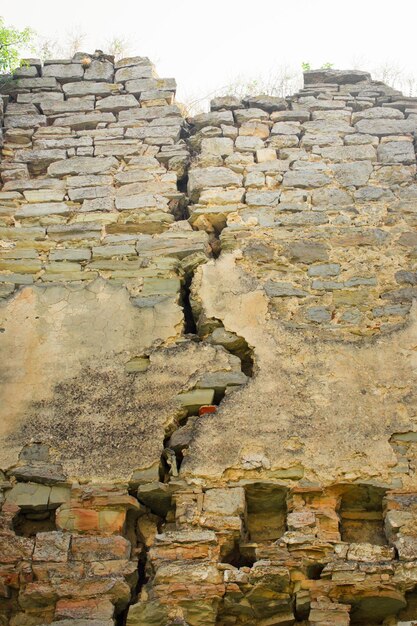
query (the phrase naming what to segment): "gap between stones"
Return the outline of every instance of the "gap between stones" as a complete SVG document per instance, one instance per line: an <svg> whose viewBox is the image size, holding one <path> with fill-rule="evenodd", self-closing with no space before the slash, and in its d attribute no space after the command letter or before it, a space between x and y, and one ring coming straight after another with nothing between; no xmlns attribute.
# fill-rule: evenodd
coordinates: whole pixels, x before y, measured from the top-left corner
<svg viewBox="0 0 417 626"><path fill-rule="evenodd" d="M191 267L186 273L181 283L180 303L183 309L184 323L184 335L196 342L207 341L212 344L222 346L230 353L238 357L241 363L241 371L248 377L253 377L253 351L244 338L226 330L221 320L213 318L201 320L203 314L197 317L191 301L191 290L194 278L195 268ZM172 477L177 477L184 457L184 451L188 446L191 439L193 427L189 428L184 441L173 441L173 435L180 429L185 429L191 416L195 415L197 419L206 413L215 413L225 396L226 388L221 392L217 391L211 404L197 406L187 410L187 415L176 420L166 428L160 464L160 479L164 484L169 483ZM187 189L190 162L189 160L177 182L178 191L184 194L181 213L174 214L176 221L190 218L188 208L190 201ZM209 235L213 258L217 258L221 253L220 231L213 230ZM188 135L187 128L184 128L184 136L187 141ZM214 330L209 334L205 331L210 328Z"/></svg>
<svg viewBox="0 0 417 626"><path fill-rule="evenodd" d="M150 574L147 570L149 546L146 545L146 537L141 536L140 519L144 525L153 523L158 532L163 532L167 525L175 523L175 512L172 505L170 486L171 481L178 478L185 451L191 442L195 423L204 415L215 413L226 395L226 387L222 390L216 390L211 404L207 405L197 404L193 407L189 407L166 428L164 437L159 469L159 484L148 498L142 493L147 484L129 491L138 500L140 505L144 509L142 515L134 515L127 523L126 533L133 546L143 545L139 554L137 583L132 590L130 602L115 617L115 626L126 626L129 607L137 602L142 588L147 583ZM221 346L231 354L239 358L241 365L241 372L248 378L252 377L254 365L253 350L244 338L226 330L221 320L213 318L207 319L203 315L197 316L192 305L191 291L196 268L191 268L186 273L181 282L180 303L182 307L184 320L183 335L192 341L200 343L206 342L216 346ZM189 218L187 189L188 179L188 164L184 173L177 183L178 190L184 194L184 201L180 203L181 210L172 211L177 222ZM221 252L220 232L215 231L209 235L213 258L218 258Z"/></svg>

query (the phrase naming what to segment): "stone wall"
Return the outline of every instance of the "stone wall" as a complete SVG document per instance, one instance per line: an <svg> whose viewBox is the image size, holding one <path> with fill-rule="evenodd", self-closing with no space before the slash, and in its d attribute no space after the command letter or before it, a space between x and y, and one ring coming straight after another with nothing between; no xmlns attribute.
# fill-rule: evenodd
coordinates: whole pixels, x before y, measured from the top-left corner
<svg viewBox="0 0 417 626"><path fill-rule="evenodd" d="M175 100L175 80L158 78L149 58L135 57L117 62L98 51L93 55L79 53L71 60L29 61L3 86L4 134L0 196L1 397L0 408L0 626L119 626L360 625L411 626L417 619L416 349L417 323L414 301L417 293L416 160L417 103L362 72L306 71L304 89L290 97L215 98L210 111L185 120Z"/></svg>

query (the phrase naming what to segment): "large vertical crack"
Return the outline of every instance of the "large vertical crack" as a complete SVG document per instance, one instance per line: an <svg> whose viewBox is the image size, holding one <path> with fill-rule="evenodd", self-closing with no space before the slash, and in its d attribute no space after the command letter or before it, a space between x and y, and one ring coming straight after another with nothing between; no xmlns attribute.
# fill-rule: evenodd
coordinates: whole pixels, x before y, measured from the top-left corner
<svg viewBox="0 0 417 626"><path fill-rule="evenodd" d="M204 259L195 261L182 263L183 275L181 281L179 302L183 310L183 336L185 340L211 345L220 350L225 350L235 361L236 368L226 372L209 371L206 376L207 380L199 383L185 393L208 391L211 384L214 392L209 402L204 402L197 399L195 405L183 407L166 427L162 444L159 467L159 481L154 483L144 483L132 491L142 508L139 516L129 522L127 530L138 554L137 580L133 588L130 603L116 616L116 626L126 626L130 606L140 601L141 592L147 584L151 584L153 576L147 554L152 543L152 532L162 532L175 527L175 510L172 496L180 479L181 466L185 455L193 439L195 427L203 415L216 412L223 401L227 393L246 383L253 374L254 365L253 350L244 338L226 329L221 320L214 318L207 319L194 299L196 269ZM177 188L181 198L172 205L171 210L177 222L189 219L190 215L188 208L190 201L187 191L190 160L185 160L178 174ZM221 253L221 232L226 225L226 221L218 227L208 232L211 255L215 260ZM224 384L212 380L219 374L224 377Z"/></svg>

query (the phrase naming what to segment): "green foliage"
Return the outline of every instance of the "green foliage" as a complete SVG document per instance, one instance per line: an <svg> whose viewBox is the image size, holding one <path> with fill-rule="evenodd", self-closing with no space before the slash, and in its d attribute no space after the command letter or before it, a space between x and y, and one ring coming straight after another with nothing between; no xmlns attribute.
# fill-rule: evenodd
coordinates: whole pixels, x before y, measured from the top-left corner
<svg viewBox="0 0 417 626"><path fill-rule="evenodd" d="M312 69L311 64L308 62L302 62L302 64L301 64L303 72L304 72L308 71ZM333 63L327 62L321 65L320 69L332 69L334 65Z"/></svg>
<svg viewBox="0 0 417 626"><path fill-rule="evenodd" d="M4 18L0 17L0 73L3 74L13 72L20 64L20 52L21 48L28 45L33 37L32 29L26 28L20 31L13 27L7 27L4 22Z"/></svg>

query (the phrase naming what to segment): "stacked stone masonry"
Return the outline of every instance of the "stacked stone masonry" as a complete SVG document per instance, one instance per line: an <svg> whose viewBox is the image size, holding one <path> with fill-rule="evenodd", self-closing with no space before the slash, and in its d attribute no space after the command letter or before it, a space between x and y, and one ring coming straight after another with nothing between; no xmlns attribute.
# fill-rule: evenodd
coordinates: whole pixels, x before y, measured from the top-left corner
<svg viewBox="0 0 417 626"><path fill-rule="evenodd" d="M210 111L186 119L175 100L175 79L161 79L145 56L115 61L98 50L94 55L78 53L71 60L29 61L3 83L0 110L3 124L0 199L0 386L0 626L286 626L417 625L417 417L416 413L417 331L417 195L416 164L417 102L360 71L314 70L304 73L304 88L291 97L214 98Z"/></svg>

